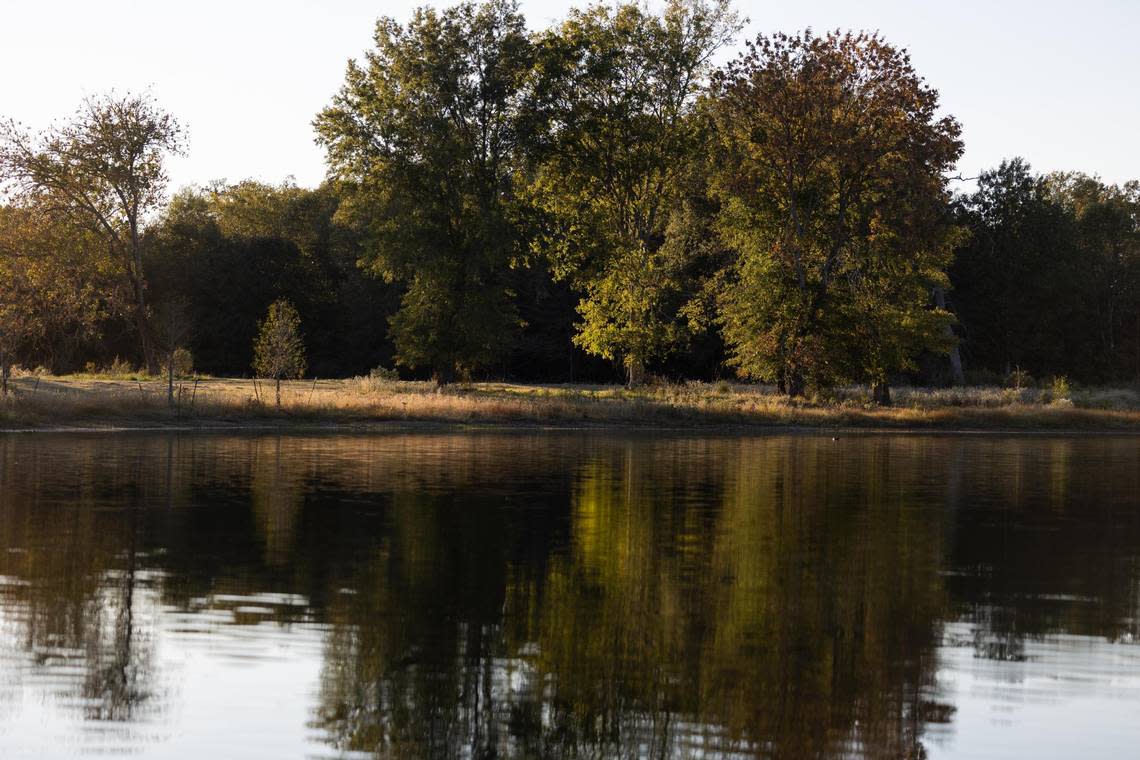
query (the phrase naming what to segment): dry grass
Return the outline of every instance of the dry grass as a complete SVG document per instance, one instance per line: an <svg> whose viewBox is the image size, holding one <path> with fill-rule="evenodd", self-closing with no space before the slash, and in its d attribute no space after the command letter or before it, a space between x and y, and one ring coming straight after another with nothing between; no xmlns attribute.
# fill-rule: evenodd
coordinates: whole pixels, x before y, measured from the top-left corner
<svg viewBox="0 0 1140 760"><path fill-rule="evenodd" d="M753 425L826 427L1061 430L1140 430L1140 394L1127 388L1073 391L1068 398L1055 399L1049 390L988 388L895 388L893 408L875 408L862 388L841 389L825 400L792 401L763 386L694 383L627 390L617 386L477 384L438 389L427 383L382 381L369 378L285 382L281 410L274 408L272 384L234 379L181 381L177 408L167 406L165 383L155 380L106 379L86 377L21 377L15 381L15 396L0 402L0 428L202 425L298 424L353 424L383 421L427 421L449 423L572 425L615 425L673 427Z"/></svg>

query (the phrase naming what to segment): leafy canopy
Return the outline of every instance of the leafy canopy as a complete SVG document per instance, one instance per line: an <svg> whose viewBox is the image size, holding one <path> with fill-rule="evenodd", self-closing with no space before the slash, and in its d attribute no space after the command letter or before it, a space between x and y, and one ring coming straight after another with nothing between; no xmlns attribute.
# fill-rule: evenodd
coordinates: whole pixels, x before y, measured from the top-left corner
<svg viewBox="0 0 1140 760"><path fill-rule="evenodd" d="M718 221L725 243L736 252L719 296L721 325L733 362L744 376L780 381L791 393L801 393L807 381L819 386L855 380L884 384L889 372L910 367L917 351L944 347L948 313L929 306L931 289L947 285L945 274L959 232L949 221L945 173L953 167L962 150L957 121L938 115L938 95L913 70L908 55L875 35L830 33L820 38L808 32L798 36L761 36L714 78L711 105L720 142L714 186L723 208Z"/></svg>
<svg viewBox="0 0 1140 760"><path fill-rule="evenodd" d="M330 168L346 196L345 211L364 229L368 242L363 264L376 274L407 286L399 311L389 320L401 365L430 368L441 379L470 373L497 359L519 325L509 286L509 269L526 258L525 209L516 192L523 140L528 132L524 95L531 69L532 44L514 0L492 0L480 4L466 2L441 11L421 7L405 27L390 19L381 19L376 26L375 44L362 63L350 62L342 91L316 121L319 138L327 149Z"/></svg>
<svg viewBox="0 0 1140 760"><path fill-rule="evenodd" d="M545 34L540 43L540 72L533 102L542 126L531 193L546 217L546 232L535 245L548 256L556 276L569 280L584 294L577 310L582 318L574 341L588 352L624 362L632 381L646 363L671 351L686 334L681 311L689 281L687 248L667 243L671 232L676 232L682 185L693 161L707 146L708 132L696 114L696 102L705 85L713 54L731 40L741 25L726 0L671 0L658 16L639 4L601 5L571 12L566 22Z"/></svg>

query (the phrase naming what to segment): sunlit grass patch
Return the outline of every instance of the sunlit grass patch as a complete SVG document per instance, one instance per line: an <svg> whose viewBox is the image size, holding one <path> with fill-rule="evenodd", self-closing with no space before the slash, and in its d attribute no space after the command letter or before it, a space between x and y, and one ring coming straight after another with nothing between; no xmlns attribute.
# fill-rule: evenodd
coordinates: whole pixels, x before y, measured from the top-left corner
<svg viewBox="0 0 1140 760"><path fill-rule="evenodd" d="M0 402L0 419L5 427L199 424L292 423L347 424L400 421L503 424L578 425L718 426L749 425L822 427L843 426L871 428L1140 429L1140 395L1133 389L1084 389L1071 391L1068 398L1058 398L1050 389L985 387L965 388L895 388L892 407L875 407L864 388L840 388L822 398L792 399L778 394L772 386L719 383L662 384L632 389L617 386L480 383L438 387L431 384L371 376L342 380L296 380L282 383L282 409L275 409L273 384L249 379L186 378L176 382L174 406L169 405L165 379L116 379L82 376L60 378L25 375L14 380L15 396Z"/></svg>

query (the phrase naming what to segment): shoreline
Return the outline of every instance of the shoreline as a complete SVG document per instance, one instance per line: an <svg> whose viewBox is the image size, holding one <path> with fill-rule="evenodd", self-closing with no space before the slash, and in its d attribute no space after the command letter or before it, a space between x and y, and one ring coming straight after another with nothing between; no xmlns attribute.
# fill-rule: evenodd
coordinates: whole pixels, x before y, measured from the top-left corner
<svg viewBox="0 0 1140 760"><path fill-rule="evenodd" d="M1043 389L960 388L950 389L896 388L896 404L885 408L870 404L857 388L839 390L827 400L791 400L764 386L695 383L634 389L617 386L480 383L438 389L426 382L377 382L366 378L294 381L284 384L282 409L264 403L265 392L250 380L211 378L179 382L177 409L167 407L165 383L154 379L58 378L21 378L14 398L0 399L0 433L243 432L374 432L439 430L448 432L499 431L630 432L728 435L788 433L1133 435L1140 434L1140 393L1133 389L1086 389L1056 401Z"/></svg>
<svg viewBox="0 0 1140 760"><path fill-rule="evenodd" d="M735 436L748 435L909 435L1000 436L1140 436L1140 427L1112 425L1098 426L1032 426L913 424L908 425L831 423L807 424L787 424L771 422L733 422L699 421L688 424L667 424L651 421L597 421L585 423L556 423L517 419L467 421L418 419L360 419L356 420L275 418L232 420L172 420L166 423L138 420L91 420L86 424L58 422L18 426L0 426L0 435L11 436L45 434L89 434L104 435L150 433L205 434L286 434L309 435L323 434L482 433L596 433Z"/></svg>
<svg viewBox="0 0 1140 760"><path fill-rule="evenodd" d="M303 436L332 435L397 435L415 433L426 433L446 435L535 433L548 434L605 434L636 435L659 434L671 437L690 435L735 437L790 435L870 436L1042 437L1140 437L1140 430L1117 428L1092 429L1088 428L951 428L825 427L760 425L669 427L627 425L597 426L557 426L526 423L430 423L410 422L392 423L378 422L373 424L348 424L277 426L258 425L218 426L100 426L78 427L49 426L30 428L0 428L0 436L83 435L107 436L149 434L224 435L294 435Z"/></svg>

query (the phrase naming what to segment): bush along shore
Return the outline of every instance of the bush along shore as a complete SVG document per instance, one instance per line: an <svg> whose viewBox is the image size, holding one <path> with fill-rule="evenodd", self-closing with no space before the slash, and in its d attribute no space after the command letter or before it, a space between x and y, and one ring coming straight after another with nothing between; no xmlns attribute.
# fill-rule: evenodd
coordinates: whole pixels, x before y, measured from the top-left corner
<svg viewBox="0 0 1140 760"><path fill-rule="evenodd" d="M1124 388L1004 388L998 387L892 388L893 405L877 406L866 388L840 388L825 397L791 399L770 386L717 383L658 384L631 389L617 386L486 383L438 385L373 377L333 380L291 380L282 382L280 406L276 403L275 383L248 379L184 378L170 386L159 378L45 377L14 377L9 396L0 399L0 430L152 428L238 428L432 423L577 427L719 428L750 427L1058 431L1140 431L1140 391Z"/></svg>

